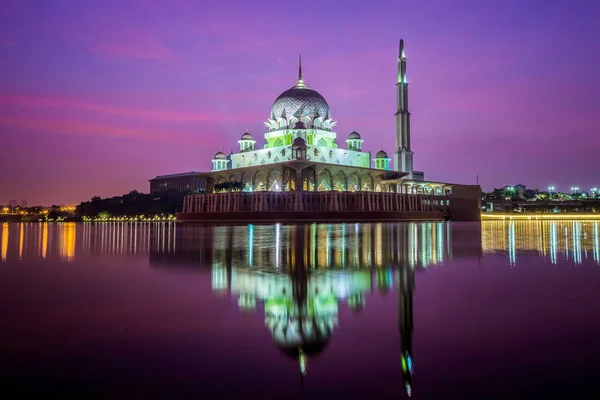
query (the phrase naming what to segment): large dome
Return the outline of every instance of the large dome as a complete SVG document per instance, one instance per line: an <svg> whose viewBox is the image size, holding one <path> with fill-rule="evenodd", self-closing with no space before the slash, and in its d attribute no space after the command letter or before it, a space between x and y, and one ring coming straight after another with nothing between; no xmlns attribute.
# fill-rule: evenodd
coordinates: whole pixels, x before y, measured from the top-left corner
<svg viewBox="0 0 600 400"><path fill-rule="evenodd" d="M275 120L279 118L287 119L293 116L299 119L305 116L311 117L311 119L323 116L323 120L330 119L331 117L329 106L324 97L316 91L309 88L300 81L297 85L287 90L277 97L271 109L270 119Z"/></svg>

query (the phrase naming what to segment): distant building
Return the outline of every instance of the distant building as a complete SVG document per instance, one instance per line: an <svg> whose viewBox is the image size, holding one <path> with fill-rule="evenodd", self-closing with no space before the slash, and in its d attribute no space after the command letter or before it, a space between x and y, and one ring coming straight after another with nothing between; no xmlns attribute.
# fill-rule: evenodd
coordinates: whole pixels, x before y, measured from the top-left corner
<svg viewBox="0 0 600 400"><path fill-rule="evenodd" d="M13 207L13 208L18 206L18 201L16 200L9 200L9 207Z"/></svg>
<svg viewBox="0 0 600 400"><path fill-rule="evenodd" d="M202 193L207 191L207 184L209 179L208 175L198 172L189 172L187 173L183 173L158 176L150 180L150 193L154 195L164 191L176 190L182 192Z"/></svg>
<svg viewBox="0 0 600 400"><path fill-rule="evenodd" d="M24 199L22 200L21 201L20 207L21 206L23 208L27 208L28 206L28 201Z"/></svg>

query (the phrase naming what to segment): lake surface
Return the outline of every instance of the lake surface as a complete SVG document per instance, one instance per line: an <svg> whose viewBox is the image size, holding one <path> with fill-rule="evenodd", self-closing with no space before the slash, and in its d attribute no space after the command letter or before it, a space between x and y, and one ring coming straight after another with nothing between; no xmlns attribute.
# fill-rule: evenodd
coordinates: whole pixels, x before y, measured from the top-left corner
<svg viewBox="0 0 600 400"><path fill-rule="evenodd" d="M366 398L465 399L600 398L600 221L493 221L480 223L411 223L205 226L167 223L0 224L0 383L3 391L23 397L34 394L90 398Z"/></svg>

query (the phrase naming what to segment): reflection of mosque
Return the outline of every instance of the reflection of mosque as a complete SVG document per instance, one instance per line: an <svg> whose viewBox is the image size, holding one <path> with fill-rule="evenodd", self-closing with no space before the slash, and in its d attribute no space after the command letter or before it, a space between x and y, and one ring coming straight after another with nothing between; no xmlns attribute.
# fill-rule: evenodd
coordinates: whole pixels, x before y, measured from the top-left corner
<svg viewBox="0 0 600 400"><path fill-rule="evenodd" d="M412 365L412 301L415 271L465 256L476 257L481 254L481 232L479 224L461 224L459 229L450 229L452 223L439 222L428 223L339 224L217 226L205 225L178 225L171 222L133 223L115 223L100 224L2 224L0 231L0 248L3 262L27 257L72 262L93 255L112 257L148 255L151 267L211 268L213 292L237 296L240 310L264 310L265 324L281 352L297 361L302 377L306 374L308 362L326 349L336 329L340 304L344 304L354 312L361 312L366 305L365 295L375 292L383 294L396 291L399 297L400 363L406 389L410 392Z"/></svg>
<svg viewBox="0 0 600 400"><path fill-rule="evenodd" d="M354 312L360 312L365 306L365 294L376 291L383 294L396 290L399 298L400 362L405 390L411 394L414 273L416 269L422 269L453 258L451 232L448 223L398 223L400 224L294 225L232 226L228 227L186 226L186 235L178 234L177 253L155 251L150 254L153 265L172 265L168 260L178 259L181 263L191 265L195 261L212 266L212 284L214 293L237 295L241 311L263 309L266 324L279 351L297 361L302 383L310 360L320 354L327 348L338 322L339 303L345 303ZM464 238L456 238L463 256L479 257L481 246L479 229L463 231Z"/></svg>
<svg viewBox="0 0 600 400"><path fill-rule="evenodd" d="M600 265L600 221L539 221L516 221L486 221L482 223L482 237L483 251L487 253L504 252L508 253L511 265L515 265L517 253L522 254L531 253L547 258L554 264L558 262L560 257L572 261L576 264L580 264L586 259L592 259L596 265Z"/></svg>

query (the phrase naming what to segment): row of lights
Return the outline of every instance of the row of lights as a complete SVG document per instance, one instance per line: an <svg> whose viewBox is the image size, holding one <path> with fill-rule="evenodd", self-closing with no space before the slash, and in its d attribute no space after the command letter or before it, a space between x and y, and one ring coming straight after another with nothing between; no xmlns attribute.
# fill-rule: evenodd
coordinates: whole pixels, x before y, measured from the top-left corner
<svg viewBox="0 0 600 400"><path fill-rule="evenodd" d="M578 193L580 189L579 187L575 186L574 186L570 188L572 193ZM597 187L593 187L592 189L591 187L591 191L594 195L599 192L599 189ZM557 187L553 186L549 186L548 189L551 192L555 191Z"/></svg>

